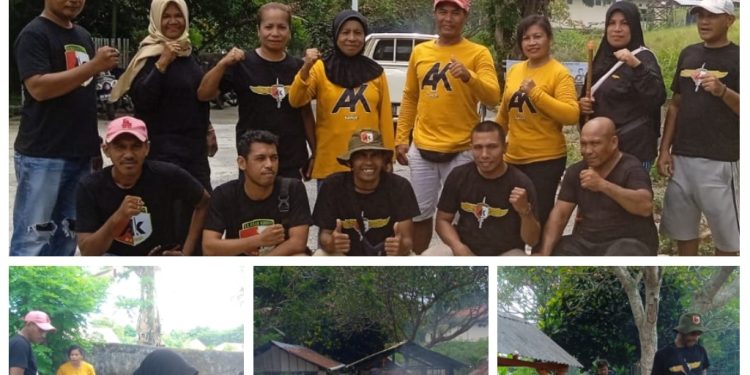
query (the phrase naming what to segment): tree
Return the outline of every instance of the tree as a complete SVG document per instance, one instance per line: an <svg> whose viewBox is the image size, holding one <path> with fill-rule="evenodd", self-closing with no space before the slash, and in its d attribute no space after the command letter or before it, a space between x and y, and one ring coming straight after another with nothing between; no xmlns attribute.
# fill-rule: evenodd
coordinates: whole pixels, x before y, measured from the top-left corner
<svg viewBox="0 0 750 375"><path fill-rule="evenodd" d="M57 332L47 336L48 341L46 345L35 346L34 350L36 354L40 373L54 373L54 369L66 360L66 349L73 344L78 344L88 348L90 344L83 336L83 331L86 326L87 316L96 310L104 302L109 284L109 279L94 277L80 267L9 267L9 333L17 332L25 325L22 319L28 311L37 310L45 311L50 316L53 325L57 328Z"/></svg>
<svg viewBox="0 0 750 375"><path fill-rule="evenodd" d="M472 322L486 320L486 308L482 309L480 301L486 303L487 267L264 267L255 269L255 344L261 345L271 338L307 346L324 353L330 353L340 360L357 359L382 349L386 344L410 339L429 347L457 336L468 329ZM456 313L463 310L470 311L465 315Z"/></svg>
<svg viewBox="0 0 750 375"><path fill-rule="evenodd" d="M489 33L494 36L495 61L499 63L504 60L510 58L519 58L521 55L521 51L514 47L516 27L521 19L532 14L541 14L549 16L549 5L551 0L500 0L496 1L487 1L485 4L484 13L488 15L488 21L487 25Z"/></svg>

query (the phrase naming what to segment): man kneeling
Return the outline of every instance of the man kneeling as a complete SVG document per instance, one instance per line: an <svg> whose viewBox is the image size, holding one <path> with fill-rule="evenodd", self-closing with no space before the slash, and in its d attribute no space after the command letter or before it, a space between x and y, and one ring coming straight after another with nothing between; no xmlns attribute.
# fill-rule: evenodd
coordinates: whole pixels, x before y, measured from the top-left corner
<svg viewBox="0 0 750 375"><path fill-rule="evenodd" d="M191 255L200 235L208 205L209 195L198 181L185 171L169 163L145 160L149 150L147 127L141 120L126 116L114 120L108 126L105 142L102 146L105 155L111 159L112 165L81 180L77 190L77 215L78 245L83 255L149 255ZM180 202L187 202L194 206L191 223L186 238L176 238L174 211Z"/></svg>
<svg viewBox="0 0 750 375"><path fill-rule="evenodd" d="M652 213L652 192L650 179L637 158L619 151L615 125L609 118L598 117L587 122L581 130L580 145L583 160L570 166L565 173L556 204L545 227L541 255L584 255L588 256L611 255L657 255L658 239ZM578 215L572 235L560 238L564 229L577 204Z"/></svg>
<svg viewBox="0 0 750 375"><path fill-rule="evenodd" d="M350 139L348 152L338 157L338 162L351 168L351 172L340 172L327 177L320 189L313 214L315 224L320 227L320 246L325 253L344 253L348 255L408 255L412 248L413 223L411 218L420 214L414 192L408 180L400 176L385 171L385 167L392 159L393 151L384 147L381 135L375 130L366 129L356 131Z"/></svg>
<svg viewBox="0 0 750 375"><path fill-rule="evenodd" d="M203 247L205 255L303 255L306 249L309 226L312 222L306 190L302 182L296 179L277 177L279 164L277 147L279 138L268 131L260 130L251 130L244 133L238 141L238 165L245 178L230 181L216 188L213 193L208 216L203 233Z"/></svg>
<svg viewBox="0 0 750 375"><path fill-rule="evenodd" d="M524 251L525 243L533 247L539 241L540 225L532 208L536 198L535 190L531 181L523 172L504 162L503 156L506 150L505 131L496 122L486 121L478 124L473 128L471 135L471 148L474 161L455 168L448 176L439 200L436 221L436 229L439 236L455 255L526 255ZM452 225L456 211L459 215L456 226ZM426 253L438 252L438 249L427 249Z"/></svg>

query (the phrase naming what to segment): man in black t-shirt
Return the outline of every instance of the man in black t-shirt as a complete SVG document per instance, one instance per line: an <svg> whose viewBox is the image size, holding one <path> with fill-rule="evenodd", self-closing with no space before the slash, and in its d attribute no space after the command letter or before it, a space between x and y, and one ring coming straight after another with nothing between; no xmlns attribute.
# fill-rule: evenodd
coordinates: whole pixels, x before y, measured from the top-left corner
<svg viewBox="0 0 750 375"><path fill-rule="evenodd" d="M23 106L18 134L14 144L14 163L17 186L13 211L13 230L10 248L10 255L73 255L76 247L74 228L76 219L75 202L75 186L81 178L91 173L93 159L100 161L95 85L93 77L116 66L119 60L119 52L111 47L102 47L95 51L91 37L86 30L72 22L82 10L85 2L72 2L45 0L42 14L27 24L16 39L14 49L23 91Z"/></svg>
<svg viewBox="0 0 750 375"><path fill-rule="evenodd" d="M674 342L658 350L654 358L651 375L706 375L710 363L705 348L700 345L698 341L704 329L701 316L696 313L686 313L681 316L679 322L678 326L674 328L676 335Z"/></svg>
<svg viewBox="0 0 750 375"><path fill-rule="evenodd" d="M103 151L112 160L112 165L80 181L77 194L77 209L79 213L78 230L78 244L83 255L191 255L198 241L209 202L209 194L197 180L181 168L169 163L145 160L149 150L148 136L145 123L135 118L126 116L114 120L108 125ZM185 238L180 238L174 214L183 201L194 207L190 228Z"/></svg>
<svg viewBox="0 0 750 375"><path fill-rule="evenodd" d="M637 158L618 150L618 140L613 121L604 117L598 117L587 122L581 130L580 145L583 160L572 165L566 170L557 200L544 230L541 255L657 255L658 238L652 214L652 193L650 179ZM578 215L572 235L561 237L564 229L577 205Z"/></svg>
<svg viewBox="0 0 750 375"><path fill-rule="evenodd" d="M485 121L476 125L471 132L471 149L474 161L455 168L448 176L439 200L436 218L436 230L441 239L450 249L453 255L525 255L525 244L532 246L537 244L541 228L533 208L536 198L536 193L531 180L517 168L505 163L503 156L506 150L505 131L494 121ZM457 225L453 225L455 213L459 215ZM427 254L437 252L435 248L426 250Z"/></svg>
<svg viewBox="0 0 750 375"><path fill-rule="evenodd" d="M297 179L277 177L279 162L277 147L279 138L266 130L249 130L238 141L238 165L244 174L244 178L230 181L216 188L212 195L208 217L203 232L203 247L205 255L305 255L309 226L312 222L306 191L301 181Z"/></svg>
<svg viewBox="0 0 750 375"><path fill-rule="evenodd" d="M732 0L705 0L689 11L696 16L699 35L703 42L686 47L680 54L672 86L673 96L668 109L657 163L661 175L670 178L665 194L660 230L665 235L677 241L679 255L698 256L701 215L705 217L710 228L716 255L739 255L739 161L740 146L739 115L740 63L739 46L728 40L728 31L736 19Z"/></svg>
<svg viewBox="0 0 750 375"><path fill-rule="evenodd" d="M378 255L408 255L412 248L413 217L420 213L414 192L409 181L400 176L385 171L385 166L392 160L393 151L384 147L381 135L378 131L370 129L356 130L350 139L347 152L337 158L339 163L351 168L351 172L341 172L329 176L322 185L318 195L313 215L315 223L320 229L319 239L322 252L315 254L342 253L349 255L373 256Z"/></svg>
<svg viewBox="0 0 750 375"><path fill-rule="evenodd" d="M51 323L49 316L45 313L41 311L29 311L24 318L24 327L14 336L10 339L9 346L9 375L37 375L37 362L31 344L41 344L46 342L46 335L50 332L56 331L56 329Z"/></svg>

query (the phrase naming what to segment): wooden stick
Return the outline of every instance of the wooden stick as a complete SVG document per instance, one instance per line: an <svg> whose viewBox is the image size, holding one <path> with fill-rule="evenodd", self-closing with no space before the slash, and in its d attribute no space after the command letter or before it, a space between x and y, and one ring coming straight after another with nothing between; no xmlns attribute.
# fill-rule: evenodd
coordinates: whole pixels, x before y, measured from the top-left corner
<svg viewBox="0 0 750 375"><path fill-rule="evenodd" d="M587 44L588 69L587 73L586 82L586 97L590 100L592 97L591 89L592 85L593 65L593 58L594 42L590 39ZM585 121L588 122L589 118L588 113L585 117Z"/></svg>

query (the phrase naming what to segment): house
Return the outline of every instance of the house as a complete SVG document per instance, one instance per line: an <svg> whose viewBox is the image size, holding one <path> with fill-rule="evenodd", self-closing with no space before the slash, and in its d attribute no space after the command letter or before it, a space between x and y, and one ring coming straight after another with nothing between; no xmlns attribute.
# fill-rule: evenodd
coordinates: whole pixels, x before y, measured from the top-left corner
<svg viewBox="0 0 750 375"><path fill-rule="evenodd" d="M238 343L224 342L214 347L213 350L218 351L240 352L244 352L244 347L243 343Z"/></svg>
<svg viewBox="0 0 750 375"><path fill-rule="evenodd" d="M202 350L200 351L206 350L206 346L198 339L193 339L184 345L185 349Z"/></svg>
<svg viewBox="0 0 750 375"><path fill-rule="evenodd" d="M456 370L467 367L467 365L444 355L430 350L410 341L404 341L379 352L366 357L346 366L345 372L352 372L363 375L392 373L393 374L418 374L441 375L453 375Z"/></svg>
<svg viewBox="0 0 750 375"><path fill-rule="evenodd" d="M498 314L498 336L497 340L498 350L498 366L511 367L528 367L540 370L544 369L549 371L553 371L557 374L565 374L570 367L583 368L578 360L567 352L534 325L514 316L503 314Z"/></svg>
<svg viewBox="0 0 750 375"><path fill-rule="evenodd" d="M578 28L587 27L603 29L607 8L617 0L565 0L568 6L568 10L570 17L570 24L558 24L552 25L558 27L574 27ZM697 5L701 0L632 0L631 2L635 3L641 11L641 15L642 21L659 24L667 23L674 18L674 9L690 7ZM739 6L740 1L734 0L735 7ZM671 22L676 22L681 25L681 21L674 20Z"/></svg>
<svg viewBox="0 0 750 375"><path fill-rule="evenodd" d="M313 375L317 374L321 375L342 369L345 365L320 354L308 348L275 341L272 341L260 347L254 351L254 374L306 374Z"/></svg>

